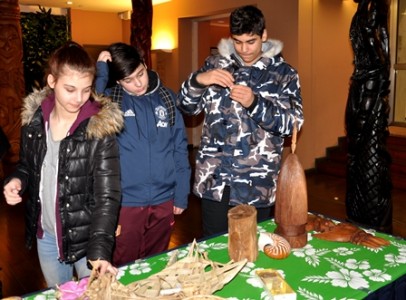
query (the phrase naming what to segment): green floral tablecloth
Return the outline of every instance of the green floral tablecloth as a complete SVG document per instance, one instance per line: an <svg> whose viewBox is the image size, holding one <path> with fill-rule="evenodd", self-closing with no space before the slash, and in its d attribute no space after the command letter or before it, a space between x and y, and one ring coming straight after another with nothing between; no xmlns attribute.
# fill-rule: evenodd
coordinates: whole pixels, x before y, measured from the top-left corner
<svg viewBox="0 0 406 300"><path fill-rule="evenodd" d="M215 295L229 299L251 300L269 299L260 282L255 275L255 270L269 268L278 270L292 288L296 291L297 299L363 299L370 293L379 289L406 274L406 240L378 233L375 234L390 241L391 245L378 249L373 249L348 243L344 243L325 241L313 238L309 232L307 245L303 248L293 250L287 259L279 260L272 259L260 252L256 261L252 263L247 263L237 276ZM121 283L126 284L145 278L164 269L172 252L170 251L147 259L138 261L130 265L120 268L118 278ZM229 262L227 243L229 236L223 235L199 242L199 249L208 252L209 259L223 263ZM47 290L26 297L23 299L55 299L53 290ZM273 232L276 226L273 220L258 223L258 232ZM189 245L178 249L178 259L187 255Z"/></svg>

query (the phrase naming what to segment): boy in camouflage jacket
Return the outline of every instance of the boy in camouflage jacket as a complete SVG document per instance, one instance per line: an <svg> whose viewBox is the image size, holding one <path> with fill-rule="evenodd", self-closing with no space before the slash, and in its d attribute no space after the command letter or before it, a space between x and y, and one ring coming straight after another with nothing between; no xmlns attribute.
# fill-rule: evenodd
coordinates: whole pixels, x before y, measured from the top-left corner
<svg viewBox="0 0 406 300"><path fill-rule="evenodd" d="M304 121L298 74L281 56L282 42L275 40L267 39L264 16L260 10L252 5L236 9L230 16L230 38L221 40L218 46L219 54L207 58L203 67L192 73L182 85L178 98L177 105L184 114L196 115L203 111L205 115L200 146L197 154L194 187L193 192L202 199L202 209L203 231L205 236L216 234L227 230L227 212L230 207L240 204L248 204L257 207L258 222L269 217L275 200L276 184L281 163L284 138L291 135L296 121L299 130Z"/></svg>

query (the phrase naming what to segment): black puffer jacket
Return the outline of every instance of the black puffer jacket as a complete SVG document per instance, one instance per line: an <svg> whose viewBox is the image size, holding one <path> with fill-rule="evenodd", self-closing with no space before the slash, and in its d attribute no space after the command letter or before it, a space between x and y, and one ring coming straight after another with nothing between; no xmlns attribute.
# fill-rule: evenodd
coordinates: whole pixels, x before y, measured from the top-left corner
<svg viewBox="0 0 406 300"><path fill-rule="evenodd" d="M79 123L75 131L61 141L60 146L58 172L57 176L59 200L57 204L60 214L56 216L59 227L58 242L60 246L60 259L69 263L75 262L86 255L89 260L101 259L110 261L114 242L114 237L121 198L119 156L115 135L120 131L123 125L123 116L117 105L104 98L92 96L100 105L99 112ZM41 170L46 150L46 135L43 111L40 104L43 100L54 96L48 88L30 95L25 99L22 115L22 123L20 161L15 172L8 178L7 182L13 177L19 178L22 183L22 193L28 188L29 195L26 204L26 245L30 248L37 234L42 234L41 221L41 203L40 198Z"/></svg>

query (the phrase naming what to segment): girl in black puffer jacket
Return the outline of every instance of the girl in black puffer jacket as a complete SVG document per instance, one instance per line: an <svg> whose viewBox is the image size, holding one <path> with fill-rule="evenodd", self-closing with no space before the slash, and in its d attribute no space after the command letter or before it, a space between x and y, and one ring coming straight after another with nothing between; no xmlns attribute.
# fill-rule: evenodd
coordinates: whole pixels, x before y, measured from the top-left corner
<svg viewBox="0 0 406 300"><path fill-rule="evenodd" d="M22 201L22 194L27 190L29 195L26 204L26 243L29 248L37 237L38 253L42 270L49 287L71 280L74 267L79 278L90 275L90 271L87 267L88 260L103 273L108 271L116 274L117 270L110 264L121 195L118 150L115 136L123 127L123 120L121 112L117 105L104 98L98 97L92 93L92 85L95 73L95 65L91 58L81 46L71 41L57 50L49 60L49 71L47 77L48 88L33 93L26 98L23 105L20 153L20 160L14 173L5 181L4 194L8 204L14 205Z"/></svg>

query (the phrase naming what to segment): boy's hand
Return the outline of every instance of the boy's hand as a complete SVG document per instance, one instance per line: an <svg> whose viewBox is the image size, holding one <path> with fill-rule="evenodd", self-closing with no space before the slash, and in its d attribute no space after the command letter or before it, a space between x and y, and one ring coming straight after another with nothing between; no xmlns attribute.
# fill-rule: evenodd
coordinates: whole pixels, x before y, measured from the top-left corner
<svg viewBox="0 0 406 300"><path fill-rule="evenodd" d="M234 82L234 79L231 73L225 70L221 69L214 69L206 72L200 73L197 75L196 79L198 83L202 85L207 86L214 84L220 85L221 86L225 88L233 86Z"/></svg>
<svg viewBox="0 0 406 300"><path fill-rule="evenodd" d="M180 208L175 206L174 205L173 210L174 215L179 215L183 213L184 209L182 208Z"/></svg>
<svg viewBox="0 0 406 300"><path fill-rule="evenodd" d="M101 61L105 62L110 61L112 60L111 55L109 51L102 51L99 55L97 61Z"/></svg>
<svg viewBox="0 0 406 300"><path fill-rule="evenodd" d="M254 99L254 95L252 89L249 87L244 85L236 84L237 85L233 85L230 89L230 98L231 98L235 101L240 103L243 107L248 108L253 103Z"/></svg>

